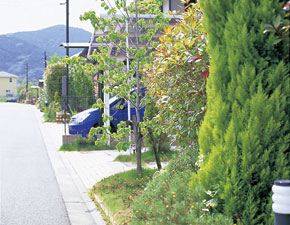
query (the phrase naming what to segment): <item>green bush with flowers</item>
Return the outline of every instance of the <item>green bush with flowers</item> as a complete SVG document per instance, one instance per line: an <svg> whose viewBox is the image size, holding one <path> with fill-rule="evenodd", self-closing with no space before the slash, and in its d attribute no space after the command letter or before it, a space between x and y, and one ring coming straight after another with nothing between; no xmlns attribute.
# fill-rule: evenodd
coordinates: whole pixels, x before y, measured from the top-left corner
<svg viewBox="0 0 290 225"><path fill-rule="evenodd" d="M169 163L165 170L162 170L155 173L153 180L148 183L143 193L136 199L131 208L133 213L131 223L137 225L148 224L152 225L157 224L197 224L201 225L206 224L222 224L227 225L232 224L232 220L229 218L221 214L215 214L213 209L216 204L215 201L215 192L206 192L201 185L195 185L193 189L189 188L189 183L191 179L191 174L196 172L196 166L191 163L197 160L196 153L185 151L179 157Z"/></svg>

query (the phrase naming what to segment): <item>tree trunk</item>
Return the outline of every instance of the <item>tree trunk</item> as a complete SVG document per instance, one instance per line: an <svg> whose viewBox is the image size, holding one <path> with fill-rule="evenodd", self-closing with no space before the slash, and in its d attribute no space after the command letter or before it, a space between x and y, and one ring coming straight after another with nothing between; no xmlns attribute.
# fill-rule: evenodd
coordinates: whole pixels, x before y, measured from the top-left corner
<svg viewBox="0 0 290 225"><path fill-rule="evenodd" d="M153 132L151 128L148 128L148 132L150 140L152 146L152 150L153 150L156 162L158 169L159 170L163 169L162 168L159 155L158 152L159 149L159 145L158 144L158 148L157 150L156 142L154 138L154 136Z"/></svg>
<svg viewBox="0 0 290 225"><path fill-rule="evenodd" d="M138 176L141 177L143 176L142 170L141 157L141 150L142 146L141 141L141 130L137 121L137 119L135 115L132 118L133 124L134 136L134 140L136 148L136 154L137 166Z"/></svg>
<svg viewBox="0 0 290 225"><path fill-rule="evenodd" d="M136 150L136 156L137 164L138 176L141 177L143 176L142 172L141 155L141 150L142 146L141 139L142 141L141 134L141 130L139 126L140 118L140 80L139 65L140 61L141 60L137 59L136 76L137 83L136 92L136 116L133 116L134 135ZM137 2L138 1L134 0L135 7L136 25L135 33L136 37L136 48L138 51L139 47L139 41L138 22L138 15Z"/></svg>

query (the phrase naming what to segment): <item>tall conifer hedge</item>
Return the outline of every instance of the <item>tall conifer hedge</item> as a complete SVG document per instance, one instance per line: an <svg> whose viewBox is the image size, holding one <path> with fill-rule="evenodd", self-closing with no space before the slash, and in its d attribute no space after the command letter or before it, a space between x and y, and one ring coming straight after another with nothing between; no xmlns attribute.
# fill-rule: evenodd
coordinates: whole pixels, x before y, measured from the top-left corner
<svg viewBox="0 0 290 225"><path fill-rule="evenodd" d="M273 33L263 33L265 24L271 24L277 15L282 13L283 1L273 0L200 0L201 6L204 13L204 21L208 36L209 53L211 57L210 68L210 74L207 85L207 112L199 132L200 151L203 156L203 162L197 176L207 190L217 190L218 205L217 209L232 217L237 221L241 220L243 224L249 225L258 224L273 224L273 218L271 206L271 187L275 179L290 179L289 127L290 96L289 71L289 45L282 41Z"/></svg>

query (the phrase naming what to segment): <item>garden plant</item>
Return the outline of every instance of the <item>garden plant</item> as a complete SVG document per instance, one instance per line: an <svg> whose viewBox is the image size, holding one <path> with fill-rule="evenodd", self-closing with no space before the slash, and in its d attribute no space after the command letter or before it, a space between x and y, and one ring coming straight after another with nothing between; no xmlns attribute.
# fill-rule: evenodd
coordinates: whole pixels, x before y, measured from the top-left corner
<svg viewBox="0 0 290 225"><path fill-rule="evenodd" d="M282 9L284 1L254 0L242 0L232 1L220 0L213 2L209 0L202 0L201 4L204 15L204 22L208 38L208 48L211 59L210 64L210 74L207 84L207 111L198 134L200 149L200 170L192 178L192 186L200 184L207 190L216 192L217 205L215 210L233 218L235 222L247 225L258 224L273 224L271 193L272 184L275 179L289 179L290 161L289 141L290 137L289 110L290 106L289 67L289 38L285 41L274 32L264 32L266 24L271 24L279 14L282 19L286 14ZM279 27L281 23L274 25Z"/></svg>

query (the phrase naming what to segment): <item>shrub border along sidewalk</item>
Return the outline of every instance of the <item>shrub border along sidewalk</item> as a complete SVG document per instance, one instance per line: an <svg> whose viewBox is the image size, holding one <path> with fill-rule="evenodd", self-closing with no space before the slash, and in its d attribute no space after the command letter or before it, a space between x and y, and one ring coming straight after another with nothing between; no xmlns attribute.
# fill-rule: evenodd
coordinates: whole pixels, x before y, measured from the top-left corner
<svg viewBox="0 0 290 225"><path fill-rule="evenodd" d="M89 194L92 199L100 210L103 217L107 222L109 224L119 224L124 222L127 224L132 216L132 214L130 218L128 217L121 216L117 218L115 217L122 211L126 208L131 207L126 205L129 203L129 205L133 204L135 200L143 191L148 182L152 179L153 175L156 171L155 169L144 169L144 175L147 174L144 178L138 178L137 170L135 169L130 170L115 174L102 180L94 185L92 189L90 189ZM127 201L123 204L118 204L122 207L115 209L110 209L106 204L106 199L104 195L108 197L109 194L109 199L114 198L121 198ZM98 188L101 189L102 193L98 193ZM131 177L129 180L127 184L127 177ZM115 191L112 189L117 189L121 191ZM116 211L115 212L114 216L112 211ZM116 193L112 195L110 193ZM122 221L125 219L127 221ZM112 183L112 181L116 183ZM110 184L110 186L107 185Z"/></svg>
<svg viewBox="0 0 290 225"><path fill-rule="evenodd" d="M142 154L142 158L141 156L142 163L156 162L153 151L149 150L150 151L143 151ZM176 151L170 150L172 151L161 152L160 155L161 162L163 162L168 161L174 158L175 158L178 153ZM129 162L136 163L136 159L135 155L118 155L114 160L114 161L125 162Z"/></svg>
<svg viewBox="0 0 290 225"><path fill-rule="evenodd" d="M107 146L108 145L99 146L95 145L95 142L96 141L85 138L76 138L72 143L68 144L63 144L60 148L59 150L62 151L88 151L107 150L115 150L116 148L116 146L115 145L111 145Z"/></svg>

